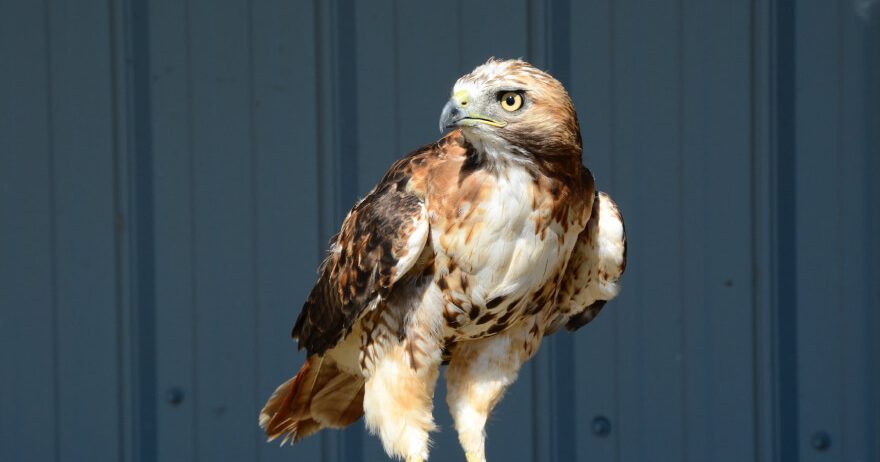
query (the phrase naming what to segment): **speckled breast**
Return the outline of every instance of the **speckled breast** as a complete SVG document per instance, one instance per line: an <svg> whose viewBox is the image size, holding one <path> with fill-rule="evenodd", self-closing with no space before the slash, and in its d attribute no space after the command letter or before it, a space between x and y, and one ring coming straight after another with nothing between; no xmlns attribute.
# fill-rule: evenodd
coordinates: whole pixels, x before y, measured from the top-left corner
<svg viewBox="0 0 880 462"><path fill-rule="evenodd" d="M539 312L553 302L568 257L580 231L582 218L570 212L559 213L558 198L531 172L518 165L508 165L497 170L485 169L455 176L457 181L436 186L427 200L432 232L431 241L435 255L434 266L435 281L445 297L443 336L448 339L470 339L493 335L504 330L524 316Z"/></svg>

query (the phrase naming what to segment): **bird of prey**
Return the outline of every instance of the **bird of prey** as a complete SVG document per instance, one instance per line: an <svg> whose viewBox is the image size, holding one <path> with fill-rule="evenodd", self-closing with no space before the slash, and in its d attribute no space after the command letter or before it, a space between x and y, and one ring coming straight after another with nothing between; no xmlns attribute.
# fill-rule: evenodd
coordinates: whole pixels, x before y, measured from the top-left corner
<svg viewBox="0 0 880 462"><path fill-rule="evenodd" d="M560 81L522 60L497 60L493 58L457 80L440 118L440 131L451 130L438 141L414 151L392 165L373 190L351 209L320 268L318 278L291 332L309 357L294 378L279 386L262 410L258 421L270 438L296 441L325 428L343 428L364 415L368 430L379 436L389 456L412 462L428 459L430 431L434 430L432 399L441 364L446 364L447 402L468 462L485 462L485 421L524 363L535 354L542 338L564 327L572 332L591 321L619 291L618 281L626 265L626 239L621 213L608 195L597 191L591 172L582 165L582 141L574 105Z"/></svg>

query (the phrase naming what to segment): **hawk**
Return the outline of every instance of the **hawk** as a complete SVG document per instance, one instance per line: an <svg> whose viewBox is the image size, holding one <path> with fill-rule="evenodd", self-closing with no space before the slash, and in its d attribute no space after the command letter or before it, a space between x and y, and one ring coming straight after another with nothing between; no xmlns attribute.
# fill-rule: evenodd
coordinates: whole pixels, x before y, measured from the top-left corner
<svg viewBox="0 0 880 462"><path fill-rule="evenodd" d="M571 100L560 81L522 60L491 59L457 81L440 117L440 130L451 130L438 141L414 151L392 165L376 187L351 209L319 270L319 277L293 327L292 336L309 355L297 375L277 388L260 413L259 422L270 438L296 441L325 428L342 428L364 415L367 428L381 439L388 456L419 462L428 458L430 432L435 429L432 413L432 400L441 365L446 363L447 401L468 462L484 462L485 421L524 363L536 353L542 338L564 327L573 332L591 321L619 291L618 281L626 265L626 240L622 217L611 197L597 191L591 172L582 165L582 144L578 120Z"/></svg>

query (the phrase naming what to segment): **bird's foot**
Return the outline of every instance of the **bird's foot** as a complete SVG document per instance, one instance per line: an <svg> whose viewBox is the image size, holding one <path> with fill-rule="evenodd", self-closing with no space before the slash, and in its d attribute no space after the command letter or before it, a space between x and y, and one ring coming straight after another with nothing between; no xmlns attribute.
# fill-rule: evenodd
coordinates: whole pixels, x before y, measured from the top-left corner
<svg viewBox="0 0 880 462"><path fill-rule="evenodd" d="M466 455L467 462L486 462L486 460L484 456L480 454L472 452L467 452Z"/></svg>

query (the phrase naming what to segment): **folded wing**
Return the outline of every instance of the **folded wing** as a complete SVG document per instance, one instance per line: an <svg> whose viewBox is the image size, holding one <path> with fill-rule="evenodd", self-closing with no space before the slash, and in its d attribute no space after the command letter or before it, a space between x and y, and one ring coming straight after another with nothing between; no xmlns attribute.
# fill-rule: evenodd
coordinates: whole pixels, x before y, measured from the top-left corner
<svg viewBox="0 0 880 462"><path fill-rule="evenodd" d="M292 332L293 336L310 355L323 353L346 337L363 311L374 306L379 299L387 297L395 283L415 266L423 252L430 231L424 201L408 187L413 173L413 165L437 146L429 146L406 157L393 166L375 189L352 209L344 221L339 234L332 240L330 253L319 271L319 278L303 307Z"/></svg>
<svg viewBox="0 0 880 462"><path fill-rule="evenodd" d="M623 219L617 205L606 193L598 192L592 206L592 213L587 225L580 235L569 261L565 275L561 282L558 311L566 316L559 321L564 322L566 329L573 331L578 329L594 319L606 302L616 297L619 291L618 282L626 267L626 237Z"/></svg>

